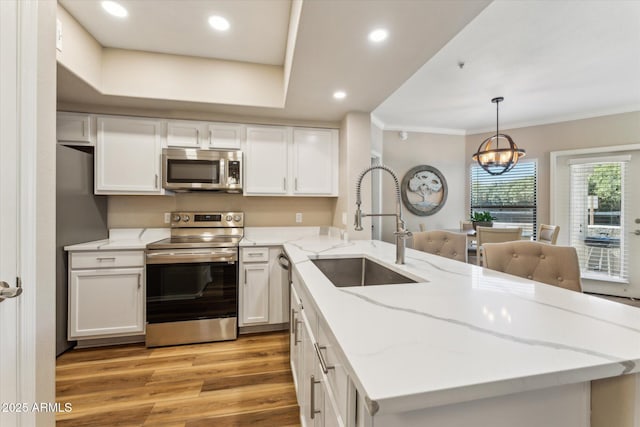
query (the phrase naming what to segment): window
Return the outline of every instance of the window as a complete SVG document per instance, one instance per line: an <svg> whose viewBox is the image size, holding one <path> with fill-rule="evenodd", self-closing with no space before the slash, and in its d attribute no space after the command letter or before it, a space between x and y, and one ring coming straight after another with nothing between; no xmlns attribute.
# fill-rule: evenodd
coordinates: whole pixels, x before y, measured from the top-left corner
<svg viewBox="0 0 640 427"><path fill-rule="evenodd" d="M503 227L515 226L523 228L523 235L535 237L537 230L537 162L533 161L520 162L510 171L501 175L490 175L477 164L471 166L471 201L470 205L472 214L477 211L488 211L495 217L494 226Z"/></svg>
<svg viewBox="0 0 640 427"><path fill-rule="evenodd" d="M569 160L570 172L570 244L576 248L581 266L583 278L610 281L628 282L629 256L627 243L624 237L625 209L625 193L628 188L626 184L628 159L624 156L604 159L592 159L586 158Z"/></svg>

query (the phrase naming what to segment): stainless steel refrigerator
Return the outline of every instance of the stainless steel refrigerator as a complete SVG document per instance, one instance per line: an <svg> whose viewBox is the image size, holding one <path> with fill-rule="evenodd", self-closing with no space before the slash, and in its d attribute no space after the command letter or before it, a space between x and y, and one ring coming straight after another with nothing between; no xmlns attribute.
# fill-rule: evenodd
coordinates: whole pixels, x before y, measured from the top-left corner
<svg viewBox="0 0 640 427"><path fill-rule="evenodd" d="M89 147L80 147L84 150L58 145L56 153L57 175L56 184L56 356L72 347L76 343L67 341L68 285L67 275L68 261L64 246L107 238L108 234L107 221L107 196L94 196L93 191L94 168L93 153Z"/></svg>

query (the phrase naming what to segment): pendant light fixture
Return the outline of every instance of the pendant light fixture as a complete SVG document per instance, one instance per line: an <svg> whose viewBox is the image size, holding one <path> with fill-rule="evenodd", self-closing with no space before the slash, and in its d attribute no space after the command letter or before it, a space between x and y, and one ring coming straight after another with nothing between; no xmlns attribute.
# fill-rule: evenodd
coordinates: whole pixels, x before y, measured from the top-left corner
<svg viewBox="0 0 640 427"><path fill-rule="evenodd" d="M480 166L491 175L500 175L512 169L517 163L520 158L526 155L525 150L518 148L512 139L509 135L499 133L499 116L498 111L499 103L503 101L504 97L496 97L490 101L496 104L496 134L484 140L480 145L477 151L472 158L477 161Z"/></svg>

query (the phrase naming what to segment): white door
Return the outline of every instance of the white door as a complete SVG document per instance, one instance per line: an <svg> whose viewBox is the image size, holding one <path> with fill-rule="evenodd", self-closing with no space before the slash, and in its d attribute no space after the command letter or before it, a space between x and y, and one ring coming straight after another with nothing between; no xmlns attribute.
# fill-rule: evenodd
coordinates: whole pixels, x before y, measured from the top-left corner
<svg viewBox="0 0 640 427"><path fill-rule="evenodd" d="M293 138L294 185L293 190L294 194L329 195L333 193L333 182L334 168L338 167L337 162L334 162L334 152L337 147L334 146L333 131L321 129L293 129Z"/></svg>
<svg viewBox="0 0 640 427"><path fill-rule="evenodd" d="M27 227L19 221L20 211L32 183L27 182L22 186L27 189L21 193L20 176L32 176L35 162L33 157L25 154L35 145L34 122L29 119L35 116L36 107L33 95L36 87L36 76L33 69L37 61L37 18L37 2L12 1L2 0L0 4L0 213L0 281L5 282L0 289L0 294L11 296L18 294L16 288L17 276L29 259L21 263L20 253L23 257L33 255L31 246L25 242L23 230ZM34 294L12 298L0 298L0 404L0 426L35 425L35 416L30 407L25 408L21 403L29 403L35 387L40 377L36 372L37 361L42 359L37 353L30 333L36 320L33 308ZM28 221L32 212L22 212L22 221ZM30 280L28 292L36 289Z"/></svg>
<svg viewBox="0 0 640 427"><path fill-rule="evenodd" d="M283 127L248 127L246 132L245 181L245 194L287 194L290 184L288 180L289 163L288 156L288 130Z"/></svg>
<svg viewBox="0 0 640 427"><path fill-rule="evenodd" d="M16 101L18 97L16 83L18 78L15 65L17 52L15 42L17 3L0 1L0 26L2 34L0 41L0 88L0 171L0 280L14 287L17 274L17 234L18 230L17 213L17 166L18 134ZM0 299L0 344L2 372L0 374L0 404L19 402L19 382L17 358L19 353L18 326L20 303L18 298ZM18 426L18 411L5 411L0 408L0 426Z"/></svg>
<svg viewBox="0 0 640 427"><path fill-rule="evenodd" d="M241 310L241 325L260 324L269 322L269 263L259 263L257 264L245 264L243 268L243 282L241 285L241 299L242 303Z"/></svg>
<svg viewBox="0 0 640 427"><path fill-rule="evenodd" d="M135 194L160 194L162 189L160 179L161 139L161 122L157 120L145 120L133 118L109 117L99 117L97 121L96 170L96 194L116 194L120 193Z"/></svg>
<svg viewBox="0 0 640 427"><path fill-rule="evenodd" d="M638 298L640 294L640 266L636 260L640 259L640 188L637 184L640 180L640 146L632 145L589 150L565 152L559 152L551 158L554 175L551 186L556 190L552 197L552 222L561 227L558 244L575 246L580 260L583 289L587 292Z"/></svg>

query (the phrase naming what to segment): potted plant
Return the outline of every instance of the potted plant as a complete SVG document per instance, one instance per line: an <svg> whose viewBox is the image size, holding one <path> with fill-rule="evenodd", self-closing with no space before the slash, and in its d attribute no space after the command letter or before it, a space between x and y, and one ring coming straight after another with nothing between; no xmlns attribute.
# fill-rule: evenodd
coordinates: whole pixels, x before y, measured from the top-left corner
<svg viewBox="0 0 640 427"><path fill-rule="evenodd" d="M493 226L493 222L496 218L491 215L489 211L478 212L477 211L472 214L471 219L474 231L478 225L482 226L491 227Z"/></svg>

